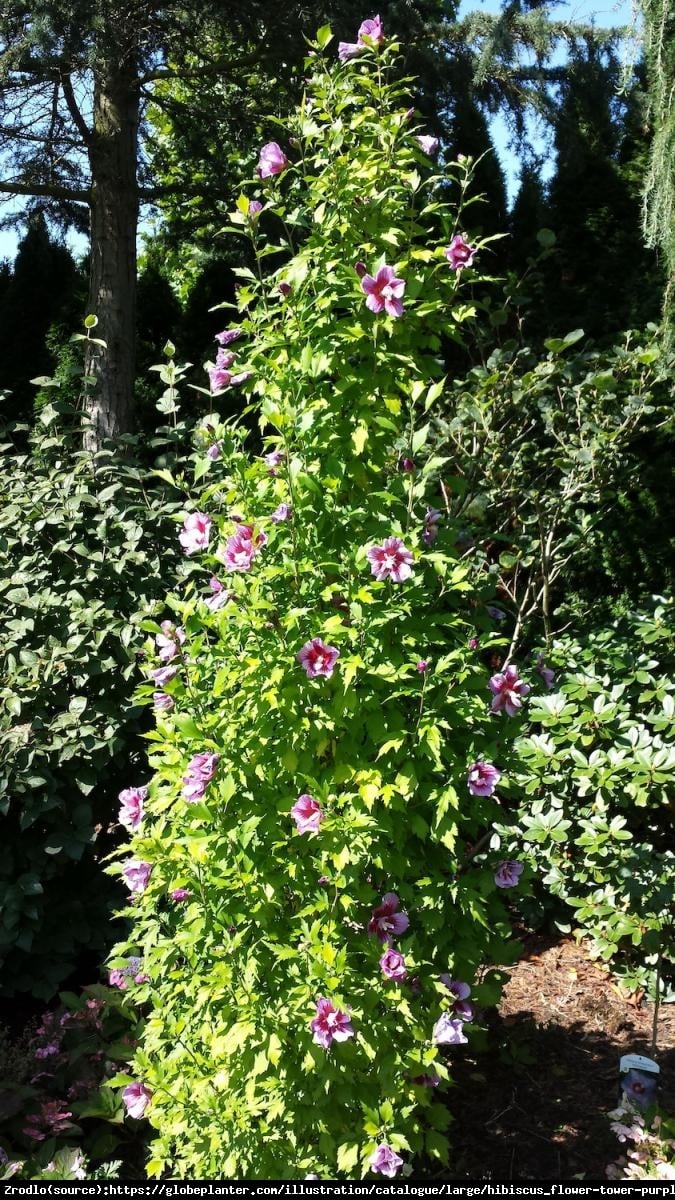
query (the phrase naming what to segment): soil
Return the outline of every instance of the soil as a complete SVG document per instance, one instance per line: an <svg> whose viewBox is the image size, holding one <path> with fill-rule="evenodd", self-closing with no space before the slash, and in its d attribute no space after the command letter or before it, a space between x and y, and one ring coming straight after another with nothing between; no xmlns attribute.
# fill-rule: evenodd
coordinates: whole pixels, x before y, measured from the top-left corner
<svg viewBox="0 0 675 1200"><path fill-rule="evenodd" d="M454 1087L448 1097L453 1120L450 1133L454 1154L452 1180L477 1179L501 1181L606 1180L605 1169L623 1150L610 1130L607 1112L617 1106L619 1095L619 1056L631 1052L651 1055L653 1008L639 995L628 995L614 982L610 973L592 961L586 948L571 939L530 933L522 937L523 953L519 963L506 971L510 977L497 1012L487 1016L489 1031L487 1050L476 1054L470 1047L452 1047ZM659 1101L666 1112L675 1113L675 1005L660 1006L656 1060L660 1066Z"/></svg>

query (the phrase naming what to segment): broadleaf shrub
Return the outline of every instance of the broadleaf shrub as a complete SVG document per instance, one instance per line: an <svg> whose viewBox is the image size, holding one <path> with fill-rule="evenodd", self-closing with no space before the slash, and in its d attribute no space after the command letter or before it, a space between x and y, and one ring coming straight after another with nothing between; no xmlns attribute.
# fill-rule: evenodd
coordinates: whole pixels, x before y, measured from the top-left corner
<svg viewBox="0 0 675 1200"><path fill-rule="evenodd" d="M324 29L309 65L314 75L301 111L261 154L258 181L240 198L231 228L252 238L258 272L240 271L237 324L220 336L221 351L208 370L217 399L199 435L194 472L174 475L187 494L180 540L191 567L186 585L166 598L175 623L146 623L158 653L138 694L149 700L161 683L156 732L149 735L154 775L147 792L124 801L132 842L111 868L129 887L134 926L117 954L142 954L151 1007L132 1069L117 1079L132 1116L147 1115L157 1132L147 1173L196 1178L360 1178L371 1170L391 1177L416 1155L447 1162L449 1116L440 1096L453 1074L444 1046L464 1042L473 1009L496 1001L501 979L493 965L514 959L504 898L523 870L487 848L500 811L497 788L508 783L511 743L527 688L514 667L492 680L476 650L504 644L489 629L490 578L476 586L430 478L429 413L443 394L443 342L460 336L482 250L459 235L459 214L442 201L444 178L468 184L468 163L449 163L434 176L401 83L390 81L397 48L366 39L344 65L325 67L321 52L331 36ZM239 387L252 396L245 420L259 420L263 451L242 420L223 417Z"/></svg>
<svg viewBox="0 0 675 1200"><path fill-rule="evenodd" d="M612 618L620 608L645 602L653 591L664 591L672 574L672 549L667 532L668 489L665 462L672 444L672 409L670 398L673 358L651 329L626 334L620 344L602 351L585 342L582 329L546 342L546 354L510 341L486 355L486 360L447 388L443 410L434 417L431 438L453 517L464 524L464 539L476 541L476 557L482 556L499 578L500 601L511 616L516 639L527 643L570 622L583 626L590 603L596 624Z"/></svg>
<svg viewBox="0 0 675 1200"><path fill-rule="evenodd" d="M100 959L111 943L108 915L118 902L118 891L103 873L100 860L112 847L108 830L116 813L116 795L131 774L146 772L141 735L148 717L133 699L140 622L154 602L159 604L167 575L179 562L173 531L171 491L128 458L104 450L95 459L78 449L79 416L60 400L43 405L26 453L6 443L0 462L3 502L0 512L0 614L2 621L0 711L0 989L5 996L27 991L48 1000L88 952Z"/></svg>
<svg viewBox="0 0 675 1200"><path fill-rule="evenodd" d="M518 769L514 773L522 802L516 823L514 844L530 862L543 888L567 905L567 921L590 938L592 952L605 962L633 988L662 986L672 992L675 955L675 915L672 884L675 861L672 845L675 700L672 605L660 599L649 611L625 615L610 627L589 632L584 639L567 633L554 640L545 659L556 676L548 696L533 699L529 713L530 727L518 745Z"/></svg>

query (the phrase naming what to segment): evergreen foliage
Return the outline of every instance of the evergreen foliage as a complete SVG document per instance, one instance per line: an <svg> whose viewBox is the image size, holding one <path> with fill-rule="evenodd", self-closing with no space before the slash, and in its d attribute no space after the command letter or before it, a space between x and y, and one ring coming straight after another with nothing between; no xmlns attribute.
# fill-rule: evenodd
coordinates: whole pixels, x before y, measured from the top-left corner
<svg viewBox="0 0 675 1200"><path fill-rule="evenodd" d="M633 155L643 162L643 142L637 140L632 109L636 102L634 94L622 103L617 96L619 65L604 59L599 47L588 47L574 56L562 87L555 118L556 170L548 190L547 222L558 238L555 252L548 261L545 279L553 299L546 309L547 332L561 335L580 325L588 335L606 342L623 329L640 327L658 316L662 282L654 253L645 248L640 237L639 197L634 187Z"/></svg>
<svg viewBox="0 0 675 1200"><path fill-rule="evenodd" d="M675 10L669 0L639 0L644 24L644 42L649 84L649 103L653 134L649 163L644 182L643 199L643 223L648 246L660 248L663 256L666 279L664 302L665 328L670 339L675 327L675 306L673 302L675 291Z"/></svg>
<svg viewBox="0 0 675 1200"><path fill-rule="evenodd" d="M35 391L28 381L30 375L50 374L54 366L54 355L50 347L58 336L77 325L84 302L85 281L67 249L50 238L44 215L38 212L30 219L27 232L20 243L12 271L7 264L0 285L0 390L6 389L10 393L0 405L0 416L4 422L31 420Z"/></svg>
<svg viewBox="0 0 675 1200"><path fill-rule="evenodd" d="M592 953L611 966L632 991L647 987L652 996L659 985L673 997L675 946L672 916L674 855L672 837L673 801L668 789L675 767L675 686L673 679L675 640L672 604L659 598L640 611L630 610L620 618L578 636L564 634L546 648L547 667L555 676L549 695L532 700L530 732L519 743L518 785L524 796L515 829L505 828L506 847L517 846L537 868L542 890L565 903L558 915L562 927L580 929L591 939Z"/></svg>
<svg viewBox="0 0 675 1200"><path fill-rule="evenodd" d="M668 526L669 476L661 467L673 434L669 392L674 360L660 349L653 327L645 336L626 335L624 342L602 352L590 344L574 351L584 338L581 330L545 341L545 352L507 342L446 394L446 412L435 422L436 452L453 467L446 479L448 509L456 520L464 522L464 542L475 541L479 557L500 582L500 599L513 631L512 654L523 641L530 644L537 628L548 635L573 620L575 627L592 608L601 622L630 603L643 603L650 594L666 590L672 573L672 537Z"/></svg>

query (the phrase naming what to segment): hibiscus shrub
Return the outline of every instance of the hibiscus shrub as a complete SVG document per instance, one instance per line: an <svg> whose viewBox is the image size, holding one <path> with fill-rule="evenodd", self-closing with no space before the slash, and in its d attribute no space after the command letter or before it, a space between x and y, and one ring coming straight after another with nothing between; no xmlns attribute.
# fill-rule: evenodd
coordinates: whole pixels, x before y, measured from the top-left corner
<svg viewBox="0 0 675 1200"><path fill-rule="evenodd" d="M416 1156L448 1161L448 1113L442 1098L453 1074L447 1047L464 1043L500 990L498 964L514 960L504 899L523 869L488 848L509 776L510 745L527 689L514 666L490 680L475 645L502 645L485 614L491 583L471 584L455 529L430 484L440 464L425 451L431 411L443 395L442 356L444 341L458 337L481 249L457 229L459 216L442 200L444 179L468 183L468 163L448 163L436 174L402 85L391 79L397 56L377 21L366 22L334 68L323 64L331 31L321 30L310 61L311 88L296 117L263 149L252 191L240 197L231 229L252 239L257 271L241 270L236 324L218 337L222 347L208 371L218 407L225 412L233 382L251 396L246 420L259 419L263 454L242 420L210 413L194 455L194 479L176 478L189 496L180 540L191 569L181 593L167 597L175 623L147 624L157 652L140 691L157 709L150 788L125 792L121 817L133 834L130 849L111 867L128 885L134 925L117 955L142 955L150 1011L131 1073L116 1077L131 1116L147 1115L157 1132L148 1174L196 1178L359 1178L371 1171L392 1177Z"/></svg>

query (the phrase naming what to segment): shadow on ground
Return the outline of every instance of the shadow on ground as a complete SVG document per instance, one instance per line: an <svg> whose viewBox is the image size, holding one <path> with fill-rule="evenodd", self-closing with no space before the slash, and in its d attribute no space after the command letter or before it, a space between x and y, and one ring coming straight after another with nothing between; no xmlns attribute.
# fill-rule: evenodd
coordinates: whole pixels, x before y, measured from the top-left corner
<svg viewBox="0 0 675 1200"><path fill-rule="evenodd" d="M525 938L523 958L511 971L499 1012L488 1017L489 1035L487 1051L474 1055L470 1046L452 1048L454 1087L447 1098L454 1122L449 1133L454 1150L451 1178L520 1181L585 1179L604 1182L606 1165L619 1157L623 1149L609 1129L607 1112L616 1106L619 1094L618 1058L626 1052L650 1053L653 1008L621 994L609 975L590 960L584 948L571 941L535 936ZM675 1006L662 1006L659 1022L659 1042L656 1057L661 1069L660 1101L667 1111L675 1113Z"/></svg>

